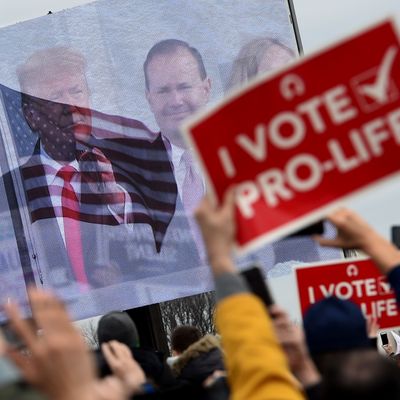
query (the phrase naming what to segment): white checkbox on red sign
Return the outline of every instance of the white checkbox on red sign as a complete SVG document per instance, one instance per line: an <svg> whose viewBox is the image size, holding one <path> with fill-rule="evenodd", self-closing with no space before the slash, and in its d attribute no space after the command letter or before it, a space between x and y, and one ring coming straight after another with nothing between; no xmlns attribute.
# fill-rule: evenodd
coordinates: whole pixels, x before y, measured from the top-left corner
<svg viewBox="0 0 400 400"><path fill-rule="evenodd" d="M350 85L353 91L361 109L366 113L371 112L389 103L396 101L399 97L399 91L398 86L391 76L392 69L395 59L398 54L398 47L392 46L386 50L381 62L378 66L366 71L350 80Z"/></svg>
<svg viewBox="0 0 400 400"><path fill-rule="evenodd" d="M384 295L393 293L393 291L386 277L382 276L382 277L377 278L378 288L378 292L380 295Z"/></svg>

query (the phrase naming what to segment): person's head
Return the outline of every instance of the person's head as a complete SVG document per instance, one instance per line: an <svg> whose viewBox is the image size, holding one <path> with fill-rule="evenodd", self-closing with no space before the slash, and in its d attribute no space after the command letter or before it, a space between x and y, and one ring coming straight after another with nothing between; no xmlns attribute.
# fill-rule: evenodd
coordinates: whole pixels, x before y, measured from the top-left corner
<svg viewBox="0 0 400 400"><path fill-rule="evenodd" d="M144 65L144 70L146 89L146 96L157 123L161 131L171 142L180 147L185 147L179 132L179 126L183 119L195 112L207 103L209 99L211 84L210 80L207 76L202 58L198 50L183 41L175 39L169 39L156 43L148 53Z"/></svg>
<svg viewBox="0 0 400 400"><path fill-rule="evenodd" d="M67 143L67 139L71 140L71 134L78 140L87 140L91 129L91 118L89 109L90 103L90 94L86 78L86 61L81 53L68 47L60 46L39 50L34 53L21 65L16 70L22 93L22 104L25 117L32 130L39 133L43 143L50 141L55 145L54 135L57 134L58 142ZM57 132L53 132L53 138L48 128L51 124ZM47 146L50 152L52 146Z"/></svg>
<svg viewBox="0 0 400 400"><path fill-rule="evenodd" d="M261 73L273 70L287 63L295 57L294 51L275 39L269 38L259 38L251 41L244 45L241 49L233 64L231 75L227 85L228 89L242 85L255 76Z"/></svg>
<svg viewBox="0 0 400 400"><path fill-rule="evenodd" d="M116 340L127 345L131 348L138 347L140 342L138 332L134 322L125 311L114 311L106 314L99 320L97 331L99 345L112 340Z"/></svg>
<svg viewBox="0 0 400 400"><path fill-rule="evenodd" d="M342 300L335 297L329 297L315 303L309 307L304 316L303 323L306 339L309 350L317 365L321 369L329 357L336 352L351 351L357 349L371 349L371 343L368 337L366 321L360 308L355 304L348 300Z"/></svg>
<svg viewBox="0 0 400 400"><path fill-rule="evenodd" d="M393 363L379 355L375 349L369 350L357 350L343 353L331 359L324 372L323 381L323 392L322 396L324 400L364 400L387 399L397 399L400 395L400 374L397 366Z"/></svg>
<svg viewBox="0 0 400 400"><path fill-rule="evenodd" d="M202 337L201 333L197 327L188 325L178 326L172 333L171 338L171 343L172 353L174 356L182 353L191 345L196 342Z"/></svg>

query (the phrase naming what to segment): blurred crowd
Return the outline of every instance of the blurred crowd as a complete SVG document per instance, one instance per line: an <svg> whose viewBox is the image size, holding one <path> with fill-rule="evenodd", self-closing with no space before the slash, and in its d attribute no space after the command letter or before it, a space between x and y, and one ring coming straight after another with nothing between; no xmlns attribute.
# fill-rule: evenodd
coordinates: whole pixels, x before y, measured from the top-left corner
<svg viewBox="0 0 400 400"><path fill-rule="evenodd" d="M260 297L252 292L242 275L236 269L232 255L235 234L234 195L232 190L220 207L215 206L205 197L196 212L196 217L202 232L212 273L214 278L217 303L214 316L218 335L202 335L196 326L179 326L171 334L171 357L142 346L136 325L126 312L116 311L104 315L99 322L97 332L100 348L94 351L88 348L82 336L72 323L63 304L53 294L34 288L28 290L32 311L32 320L24 319L15 303L3 305L13 333L19 340L12 343L1 337L0 344L0 399L52 399L56 400L115 399L241 399L245 400L264 399L393 399L400 395L400 372L398 368L396 343L391 341L382 345L384 351L378 351L376 344L376 321L366 321L359 307L350 301L329 297L314 304L307 310L301 326L292 322L285 310L275 303L267 306ZM334 239L314 237L321 245L347 249L359 249L373 260L380 272L387 278L400 302L400 252L396 247L380 235L353 211L341 208L326 217L338 230Z"/></svg>

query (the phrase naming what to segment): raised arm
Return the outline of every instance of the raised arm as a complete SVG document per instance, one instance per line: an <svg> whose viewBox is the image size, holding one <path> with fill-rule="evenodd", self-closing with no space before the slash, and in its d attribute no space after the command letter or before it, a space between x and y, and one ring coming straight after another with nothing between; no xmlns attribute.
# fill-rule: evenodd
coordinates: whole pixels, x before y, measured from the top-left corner
<svg viewBox="0 0 400 400"><path fill-rule="evenodd" d="M246 285L242 279L237 273L231 255L235 234L234 211L234 194L230 192L221 208L214 207L208 199L204 199L199 208L196 215L202 231L208 254L210 266L215 279L216 290L218 302L216 312L216 325L222 337L225 354L232 399L237 400L280 400L304 399L298 386L290 372L286 357L276 337L273 326L264 306L256 296L248 292Z"/></svg>
<svg viewBox="0 0 400 400"><path fill-rule="evenodd" d="M316 237L316 239L321 245L326 246L342 248L349 248L360 249L370 257L377 265L383 274L387 274L395 267L400 264L400 252L394 245L383 237L376 231L354 211L345 208L341 208L328 215L327 219L337 227L337 236L333 239L328 239L321 237Z"/></svg>

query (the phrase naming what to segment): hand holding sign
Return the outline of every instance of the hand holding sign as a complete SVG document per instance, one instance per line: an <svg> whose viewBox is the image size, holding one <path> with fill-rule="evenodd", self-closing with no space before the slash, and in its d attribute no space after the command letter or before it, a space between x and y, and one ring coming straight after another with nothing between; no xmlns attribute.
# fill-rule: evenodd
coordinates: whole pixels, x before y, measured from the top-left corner
<svg viewBox="0 0 400 400"><path fill-rule="evenodd" d="M207 251L209 262L214 275L218 275L224 272L234 272L235 268L232 259L232 252L236 228L234 216L234 193L231 189L227 194L222 206L218 208L214 206L209 198L205 197L196 211L196 217L202 232L204 241Z"/></svg>

